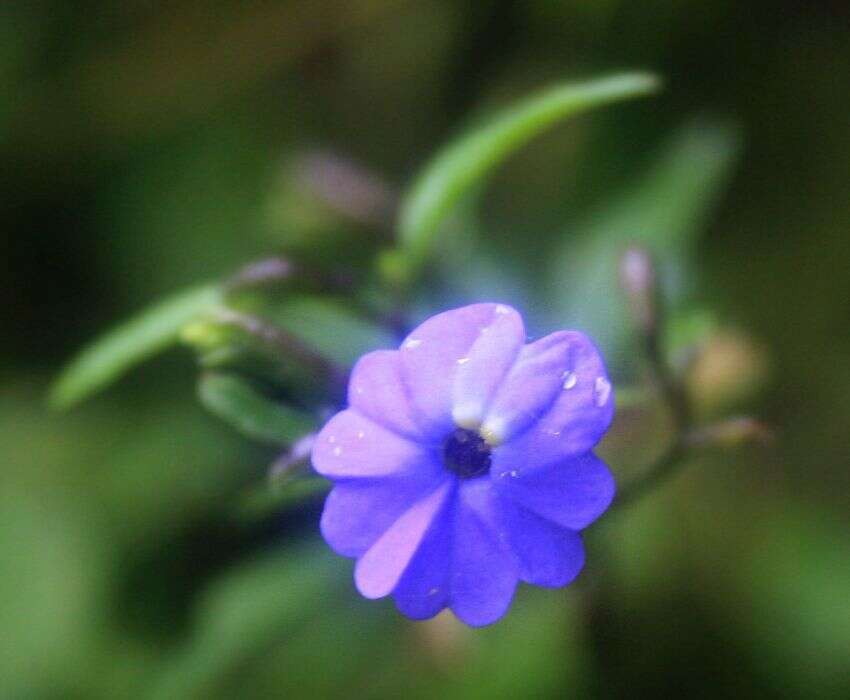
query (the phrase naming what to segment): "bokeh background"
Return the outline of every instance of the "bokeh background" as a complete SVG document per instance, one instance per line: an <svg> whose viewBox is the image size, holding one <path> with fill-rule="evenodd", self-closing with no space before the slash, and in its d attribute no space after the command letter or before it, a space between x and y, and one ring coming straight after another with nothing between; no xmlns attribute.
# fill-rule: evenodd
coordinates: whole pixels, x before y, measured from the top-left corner
<svg viewBox="0 0 850 700"><path fill-rule="evenodd" d="M3 698L530 697L850 697L850 335L850 4L834 1L578 2L329 1L33 0L0 6L2 208L0 398L0 694ZM686 378L701 418L747 411L774 426L774 445L704 450L662 488L590 528L588 566L576 586L556 591L523 587L511 612L494 627L469 631L446 616L419 625L400 618L389 601L362 601L351 584L351 563L330 554L316 533L321 495L259 514L239 510L240 494L263 481L276 448L252 444L202 409L195 397L196 366L188 348L168 352L81 407L59 414L45 408L49 384L67 359L94 335L168 292L227 275L249 260L280 250L356 278L391 235L392 202L436 149L477 117L550 83L625 68L650 68L666 78L659 96L604 108L558 126L511 158L456 220L454 235L420 297L421 309L486 297L518 305L546 332L557 326L584 327L598 336L621 382L639 381L634 343L612 309L619 299L611 251L628 238L651 240L666 262L665 285L674 308L670 347L699 347ZM372 206L365 223L328 211L303 167L317 153L358 162ZM649 462L666 432L647 417L622 412L605 455L621 477Z"/></svg>

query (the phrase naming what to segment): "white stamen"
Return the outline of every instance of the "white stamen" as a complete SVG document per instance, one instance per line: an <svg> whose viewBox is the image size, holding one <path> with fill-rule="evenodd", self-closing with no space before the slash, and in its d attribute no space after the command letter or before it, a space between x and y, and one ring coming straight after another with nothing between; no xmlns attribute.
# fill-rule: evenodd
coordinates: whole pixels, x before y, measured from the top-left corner
<svg viewBox="0 0 850 700"><path fill-rule="evenodd" d="M481 436L487 443L493 447L500 445L505 440L506 436L507 424L505 420L500 418L491 416L486 421L480 430Z"/></svg>
<svg viewBox="0 0 850 700"><path fill-rule="evenodd" d="M478 403L468 403L455 406L452 411L452 417L454 422L458 427L470 430L476 430L480 425L483 418L483 407Z"/></svg>

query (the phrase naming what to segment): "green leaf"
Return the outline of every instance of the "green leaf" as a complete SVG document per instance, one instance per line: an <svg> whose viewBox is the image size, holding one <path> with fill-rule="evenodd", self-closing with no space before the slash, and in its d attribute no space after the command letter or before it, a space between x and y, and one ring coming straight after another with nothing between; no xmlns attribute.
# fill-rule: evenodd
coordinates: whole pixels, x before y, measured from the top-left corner
<svg viewBox="0 0 850 700"><path fill-rule="evenodd" d="M622 361L626 354L626 341L631 331L617 277L618 258L626 245L636 243L647 247L653 252L661 273L667 301L675 304L695 281L697 272L691 263L698 237L732 172L740 141L736 128L722 124L700 121L685 126L665 143L646 171L639 173L633 185L603 204L582 221L565 231L561 248L555 252L550 263L549 294L553 316L550 323L573 325L591 333L608 354L620 352Z"/></svg>
<svg viewBox="0 0 850 700"><path fill-rule="evenodd" d="M175 341L182 326L220 301L221 293L217 286L207 285L183 291L162 301L114 329L80 352L64 370L52 387L49 398L50 406L59 409L66 409L97 392L116 380L132 367L166 348Z"/></svg>
<svg viewBox="0 0 850 700"><path fill-rule="evenodd" d="M797 499L764 503L765 510L753 526L752 538L759 545L751 557L746 557L740 566L729 568L737 572L735 584L749 612L741 622L741 638L748 639L749 648L757 651L753 659L762 677L770 679L790 697L846 697L848 688L847 651L850 647L850 608L847 604L847 592L850 588L850 550L845 522L830 513L803 506Z"/></svg>
<svg viewBox="0 0 850 700"><path fill-rule="evenodd" d="M194 634L183 648L172 651L161 675L154 678L148 697L159 698L220 697L215 691L236 671L269 648L288 640L303 622L314 617L345 582L346 562L314 542L296 549L282 550L242 563L225 576L215 581L202 597L197 611Z"/></svg>
<svg viewBox="0 0 850 700"><path fill-rule="evenodd" d="M211 412L251 439L278 444L287 444L292 442L315 428L315 421L308 415L283 404L275 402L261 394L256 388L246 381L234 375L212 373L201 376L198 386L198 393L201 403Z"/></svg>
<svg viewBox="0 0 850 700"><path fill-rule="evenodd" d="M661 86L654 75L643 73L627 73L585 82L562 84L541 92L498 114L483 127L476 129L452 143L439 152L414 183L401 206L399 224L400 242L411 262L416 265L428 255L438 230L458 200L511 154L547 128L565 118L596 107L654 92Z"/></svg>
<svg viewBox="0 0 850 700"><path fill-rule="evenodd" d="M371 350L396 347L398 342L388 330L367 319L352 312L343 302L309 296L293 296L288 297L280 303L263 310L257 314L268 319L312 347L322 356L341 366L350 366L361 356Z"/></svg>

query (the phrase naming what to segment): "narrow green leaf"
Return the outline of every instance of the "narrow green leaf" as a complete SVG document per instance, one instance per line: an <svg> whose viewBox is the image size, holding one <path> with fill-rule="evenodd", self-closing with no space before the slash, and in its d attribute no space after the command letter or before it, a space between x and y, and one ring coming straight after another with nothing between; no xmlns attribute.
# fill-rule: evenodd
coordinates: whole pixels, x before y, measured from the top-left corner
<svg viewBox="0 0 850 700"><path fill-rule="evenodd" d="M426 257L433 244L436 232L461 197L511 154L547 128L565 118L599 106L647 94L659 90L660 82L654 75L643 73L627 73L585 82L561 84L535 95L497 115L483 127L474 130L450 144L437 154L414 183L402 204L399 221L399 237L404 250L415 265Z"/></svg>
<svg viewBox="0 0 850 700"><path fill-rule="evenodd" d="M219 302L221 295L218 286L207 285L183 291L162 301L112 330L79 353L64 370L53 385L49 398L50 406L59 409L66 409L97 392L116 380L133 366L163 350L175 341L182 326L204 311L212 307Z"/></svg>
<svg viewBox="0 0 850 700"><path fill-rule="evenodd" d="M199 381L198 390L199 399L206 408L246 436L259 441L283 444L292 442L316 427L310 416L283 404L275 402L263 395L248 382L234 375L211 373L202 376Z"/></svg>

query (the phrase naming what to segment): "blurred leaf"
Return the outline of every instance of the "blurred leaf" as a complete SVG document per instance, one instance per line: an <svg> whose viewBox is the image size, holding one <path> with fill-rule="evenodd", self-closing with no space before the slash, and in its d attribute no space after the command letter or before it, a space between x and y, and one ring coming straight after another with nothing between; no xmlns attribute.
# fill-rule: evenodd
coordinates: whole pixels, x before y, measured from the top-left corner
<svg viewBox="0 0 850 700"><path fill-rule="evenodd" d="M105 553L97 528L103 520L88 504L73 501L62 489L49 490L50 484L30 485L28 490L3 482L0 491L0 556L3 562L3 573L0 579L0 694L2 698L59 696L57 679L76 680L90 668L95 647L96 627L93 620L97 618L101 601L98 594L104 577Z"/></svg>
<svg viewBox="0 0 850 700"><path fill-rule="evenodd" d="M659 81L654 75L643 73L627 73L581 83L562 84L539 93L500 113L488 123L459 138L439 152L413 184L401 206L399 224L400 241L415 265L428 255L438 229L461 197L484 178L507 157L537 135L560 120L598 106L651 93L659 88Z"/></svg>
<svg viewBox="0 0 850 700"><path fill-rule="evenodd" d="M262 394L247 381L234 375L211 373L201 377L198 386L199 398L204 407L229 424L247 437L260 441L287 445L315 428L315 421L308 415L281 403L273 401Z"/></svg>
<svg viewBox="0 0 850 700"><path fill-rule="evenodd" d="M525 273L516 257L503 254L492 245L492 233L481 220L477 192L471 192L454 207L450 218L444 225L440 245L440 254L428 269L428 283L417 290L416 317L424 318L447 308L459 306L472 299L508 300L517 308L527 310L534 307Z"/></svg>
<svg viewBox="0 0 850 700"><path fill-rule="evenodd" d="M229 674L273 643L290 635L324 603L335 586L346 578L342 572L347 563L322 546L282 552L242 564L225 578L217 582L205 596L198 610L196 632L182 652L174 655L164 674L154 681L153 698L208 697Z"/></svg>
<svg viewBox="0 0 850 700"><path fill-rule="evenodd" d="M272 387L289 390L293 395L298 395L301 405L311 405L316 401L327 401L327 386L342 374L331 361L298 336L286 330L272 318L260 316L252 312L257 308L255 303L248 314L230 307L220 306L184 327L180 334L180 340L194 349L197 353L199 364L205 370L235 374L258 379Z"/></svg>
<svg viewBox="0 0 850 700"><path fill-rule="evenodd" d="M575 605L565 604L563 592L521 590L506 620L487 628L472 630L455 619L449 611L430 621L409 621L400 615L391 601L364 601L349 586L340 600L324 599L321 607L311 612L308 624L299 627L282 643L272 645L219 685L214 697L312 697L331 698L351 696L374 698L500 698L557 696L560 688L580 697L584 688L587 659L578 632Z"/></svg>
<svg viewBox="0 0 850 700"><path fill-rule="evenodd" d="M340 698L355 697L376 700L383 698L398 698L403 692L413 699L412 686L416 678L405 664L407 648L402 633L404 621L390 602L367 601L359 596L349 582L337 596L327 598L311 612L308 624L302 626L283 644L271 645L231 678L220 694L222 698L243 697Z"/></svg>
<svg viewBox="0 0 850 700"><path fill-rule="evenodd" d="M362 355L374 349L396 347L398 343L387 329L349 310L342 302L307 296L292 296L275 305L268 307L258 314L272 321L308 344L326 358L342 366L350 366Z"/></svg>
<svg viewBox="0 0 850 700"><path fill-rule="evenodd" d="M696 274L690 263L697 237L731 172L739 144L738 132L733 128L715 123L697 122L687 126L670 139L647 171L637 178L635 185L604 205L587 219L565 233L563 246L555 252L550 270L550 285L555 315L553 322L575 325L592 333L601 346L611 353L622 351L631 328L617 283L618 257L627 244L639 243L653 251L662 275L662 283L668 297L681 296L687 285L693 285Z"/></svg>
<svg viewBox="0 0 850 700"><path fill-rule="evenodd" d="M63 409L70 407L100 390L117 379L133 366L163 350L177 339L180 328L199 314L215 305L220 299L219 287L208 285L184 291L164 300L114 329L83 350L65 369L52 387L49 400L53 407Z"/></svg>
<svg viewBox="0 0 850 700"><path fill-rule="evenodd" d="M746 613L737 620L751 636L754 660L765 679L777 693L787 696L832 698L847 697L850 690L850 674L848 670L848 651L850 647L850 607L847 600L850 587L850 542L845 521L823 511L808 510L793 502L779 503L775 511L761 517L749 544L749 555L738 572L740 590L747 595Z"/></svg>

